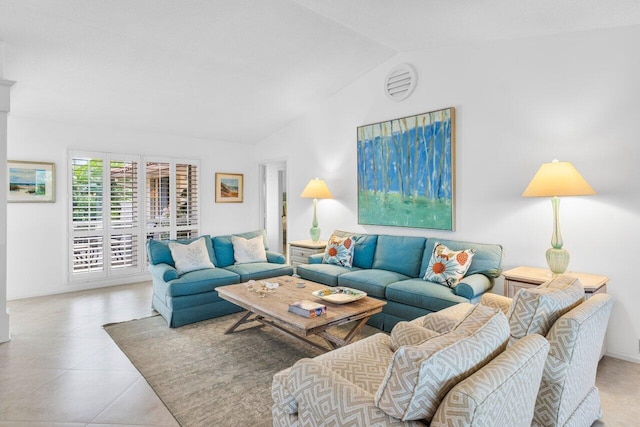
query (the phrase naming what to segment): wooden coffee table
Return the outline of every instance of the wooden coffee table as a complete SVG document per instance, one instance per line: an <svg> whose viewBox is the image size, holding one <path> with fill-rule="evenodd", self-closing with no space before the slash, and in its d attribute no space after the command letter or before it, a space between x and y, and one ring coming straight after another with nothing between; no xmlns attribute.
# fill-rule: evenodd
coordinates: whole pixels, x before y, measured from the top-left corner
<svg viewBox="0 0 640 427"><path fill-rule="evenodd" d="M216 290L220 297L248 310L245 315L225 332L227 334L235 332L238 327L248 322L259 322L258 327L269 325L299 339L316 348L326 351L328 349L306 338L312 335L316 335L322 337L332 349L347 345L372 315L381 312L386 302L368 297L346 304L332 304L313 296L310 292L328 287L328 286L289 276L282 276L263 280L263 282L277 282L280 286L273 292L261 297L255 292L249 291L246 283L217 287ZM289 304L304 299L324 304L327 308L327 313L319 317L307 318L287 311ZM337 336L327 331L328 328L345 324L350 322L354 322L353 326L343 338ZM305 288L298 288L297 283L305 283Z"/></svg>

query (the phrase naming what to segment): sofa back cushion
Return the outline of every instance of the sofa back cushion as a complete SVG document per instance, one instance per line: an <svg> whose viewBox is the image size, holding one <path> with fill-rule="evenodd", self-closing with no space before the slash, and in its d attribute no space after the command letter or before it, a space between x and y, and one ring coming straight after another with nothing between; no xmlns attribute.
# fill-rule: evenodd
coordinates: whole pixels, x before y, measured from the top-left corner
<svg viewBox="0 0 640 427"><path fill-rule="evenodd" d="M537 287L519 290L513 300L507 316L509 320L512 342L530 334L538 334L546 336L550 329L557 319L584 301L584 289L578 278L568 275L557 275L547 282Z"/></svg>
<svg viewBox="0 0 640 427"><path fill-rule="evenodd" d="M168 242L168 246L175 264L175 267L179 275L192 271L214 268L214 264L211 262L209 252L204 237L201 237L190 243L186 244L175 242Z"/></svg>
<svg viewBox="0 0 640 427"><path fill-rule="evenodd" d="M422 237L379 235L377 241L374 260L371 268L392 271L414 278L419 277L420 269L426 239Z"/></svg>
<svg viewBox="0 0 640 427"><path fill-rule="evenodd" d="M221 267L227 267L235 263L233 243L231 239L232 235L226 235L222 236L217 236L213 238L213 247L217 261L216 266ZM255 231L243 233L233 234L233 236L242 237L246 239L251 239L261 235L263 236L263 243L266 251L268 248L268 241L265 229Z"/></svg>
<svg viewBox="0 0 640 427"><path fill-rule="evenodd" d="M430 422L441 401L454 386L481 368L498 354L504 350L509 336L509 327L506 317L501 311L477 304L451 332L434 336L417 345L401 346L394 354L386 375L375 395L375 405L390 416L406 421L423 419Z"/></svg>
<svg viewBox="0 0 640 427"><path fill-rule="evenodd" d="M354 236L354 248L352 262L352 266L365 269L369 269L372 268L378 235L361 234L339 230L334 230L333 235L340 237Z"/></svg>
<svg viewBox="0 0 640 427"><path fill-rule="evenodd" d="M420 277L424 277L426 273L435 245L439 242L454 251L459 251L467 249L474 249L475 253L470 266L466 273L468 275L479 273L492 278L498 278L502 271L502 261L503 249L501 245L495 244L489 244L475 243L435 238L428 238L426 241L420 269Z"/></svg>
<svg viewBox="0 0 640 427"><path fill-rule="evenodd" d="M260 262L267 262L267 257L264 245L264 235L259 235L250 239L234 235L231 237L234 253L234 260L236 264L242 264Z"/></svg>
<svg viewBox="0 0 640 427"><path fill-rule="evenodd" d="M184 244L188 244L196 241L199 238L188 239L166 240L156 240L152 239L147 242L147 252L150 265L156 265L162 263L175 267L175 263L168 245L169 242L174 242ZM214 265L218 265L213 248L211 236L207 235L201 236L199 237L204 237L208 253L211 261Z"/></svg>

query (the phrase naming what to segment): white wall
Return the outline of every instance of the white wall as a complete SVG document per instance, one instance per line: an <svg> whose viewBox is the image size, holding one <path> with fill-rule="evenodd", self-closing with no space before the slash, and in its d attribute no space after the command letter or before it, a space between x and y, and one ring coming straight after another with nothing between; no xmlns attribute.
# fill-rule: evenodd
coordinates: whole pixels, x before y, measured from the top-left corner
<svg viewBox="0 0 640 427"><path fill-rule="evenodd" d="M504 267L508 269L520 265L546 267L544 252L550 246L552 211L550 200L521 198L521 194L540 164L556 158L572 162L597 192L598 196L566 198L561 202L561 226L566 248L572 255L569 269L610 276L609 292L616 300L607 335L608 354L639 362L638 343L640 335L640 292L635 265L640 239L640 168L636 167L640 156L640 55L640 26L619 29L482 44L471 47L418 51L401 54L367 74L315 110L258 144L258 160L288 155L289 197L289 240L306 239L312 214L312 201L296 197L311 177L324 178L336 199L319 201L318 214L323 239L328 238L334 228L373 233L420 235L502 244L505 248ZM457 205L455 232L357 225L356 126L449 107L456 107ZM413 64L419 73L418 87L411 97L399 103L388 100L382 90L385 74L401 61ZM493 291L502 293L502 280Z"/></svg>
<svg viewBox="0 0 640 427"><path fill-rule="evenodd" d="M7 298L13 299L64 292L101 286L117 282L113 281L67 284L67 231L69 204L67 193L67 149L161 156L200 160L201 233L216 235L258 229L258 211L257 164L249 151L228 143L199 140L191 138L108 129L83 127L9 116L8 133L8 157L14 160L47 161L56 163L56 202L52 204L42 203L13 203L8 205L8 261ZM216 204L214 189L215 172L243 173L245 178L244 203ZM139 281L142 277L131 277L128 281ZM117 283L123 283L124 279L119 279Z"/></svg>

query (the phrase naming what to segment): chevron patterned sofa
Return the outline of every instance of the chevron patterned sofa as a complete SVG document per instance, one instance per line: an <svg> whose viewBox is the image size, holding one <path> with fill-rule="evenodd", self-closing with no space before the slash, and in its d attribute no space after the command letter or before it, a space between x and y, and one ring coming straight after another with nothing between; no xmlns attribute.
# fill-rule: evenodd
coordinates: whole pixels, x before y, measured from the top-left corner
<svg viewBox="0 0 640 427"><path fill-rule="evenodd" d="M484 294L479 304L502 310L508 317L510 328L509 346L533 333L545 336L550 344L550 349L537 398L533 425L542 427L559 426L589 426L602 416L599 392L595 385L596 372L613 303L612 297L605 294L596 294L585 301L584 289L577 278L569 275L559 275L536 288L520 290L513 299L494 294ZM443 333L453 328L464 316L471 305L462 304L427 316L423 326L435 332Z"/></svg>
<svg viewBox="0 0 640 427"><path fill-rule="evenodd" d="M233 235L247 239L263 236L267 262L254 262L242 264L235 264L232 235L216 236L204 235L205 244L211 262L215 267L188 272L181 275L177 271L168 245L169 241L149 240L147 244L150 270L153 282L152 307L164 317L171 328L241 311L243 309L219 297L215 288L221 286L285 275L293 275L293 269L282 254L269 251L265 229ZM178 240L179 243L188 244L197 239Z"/></svg>
<svg viewBox="0 0 640 427"><path fill-rule="evenodd" d="M303 359L274 376L272 387L273 407L273 426L432 426L530 426L539 383L549 347L547 341L539 335L528 335L504 351L509 338L509 325L505 315L498 309L477 305L467 310L460 322L448 332L438 333L423 327L424 317L396 324L390 335L381 333L311 359Z"/></svg>
<svg viewBox="0 0 640 427"><path fill-rule="evenodd" d="M323 253L309 256L309 264L297 265L297 274L306 279L331 286L343 286L357 289L365 292L371 297L387 301L382 312L372 317L367 323L388 333L398 321L407 321L461 303L476 303L484 293L492 288L495 280L502 273L502 246L495 244L485 244L433 238L366 234L360 234L336 230L333 234L337 236L354 236L352 267L323 263ZM452 250L457 251L468 249L476 250L471 264L465 276L453 289L424 279L434 247L438 241Z"/></svg>

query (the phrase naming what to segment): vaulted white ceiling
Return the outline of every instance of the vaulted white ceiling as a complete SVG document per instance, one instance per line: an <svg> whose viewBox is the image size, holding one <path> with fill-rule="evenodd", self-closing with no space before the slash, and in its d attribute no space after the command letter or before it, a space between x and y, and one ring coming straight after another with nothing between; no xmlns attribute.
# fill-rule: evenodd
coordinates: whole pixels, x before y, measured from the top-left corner
<svg viewBox="0 0 640 427"><path fill-rule="evenodd" d="M18 81L12 93L12 115L87 125L94 125L173 134L240 143L258 142L399 52L490 41L640 24L640 0L180 0L0 0L0 40L5 43L4 78Z"/></svg>

